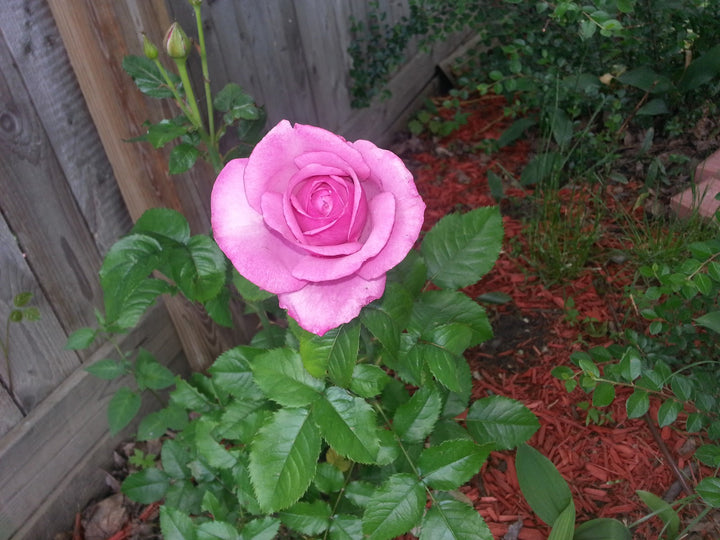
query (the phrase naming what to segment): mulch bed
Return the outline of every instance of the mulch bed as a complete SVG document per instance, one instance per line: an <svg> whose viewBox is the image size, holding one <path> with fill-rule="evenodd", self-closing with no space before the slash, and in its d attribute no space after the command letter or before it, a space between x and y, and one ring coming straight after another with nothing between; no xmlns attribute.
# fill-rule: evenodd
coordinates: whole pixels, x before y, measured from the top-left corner
<svg viewBox="0 0 720 540"><path fill-rule="evenodd" d="M630 284L635 270L626 264L611 262L586 268L574 281L547 288L517 254L527 243L518 209L531 210L530 190L508 183L501 206L505 231L505 247L492 271L478 284L465 290L472 298L487 292L504 292L512 301L488 308L496 337L466 354L474 377L473 398L499 394L520 400L539 417L541 427L529 442L552 461L571 487L579 523L598 517L612 517L630 524L650 512L637 497L636 490L645 490L672 500L683 497L674 469L687 470L693 479L713 472L698 467L691 455L702 442L698 436L682 432L683 421L654 433L645 419L628 419L624 405L629 389L618 389L616 401L605 411L612 420L601 425L586 422L585 412L577 405L590 398L577 388L571 394L550 373L554 366L569 364L570 353L609 343L607 331L594 338L581 321L590 320L617 331L631 323L642 331L641 319L627 302L624 288ZM517 177L533 151L529 142L523 140L490 155L476 149L483 139L499 137L510 122L503 117L503 98L491 96L465 103L464 108L470 114L467 124L447 138L414 137L401 142L394 149L415 173L418 188L427 205L425 231L447 213L498 204L491 195L486 172L506 170ZM493 452L481 472L460 490L485 518L495 539L543 540L549 536L549 527L536 517L521 495L514 465L514 452ZM112 539L156 537L157 505L143 507L126 501L109 504L117 522ZM620 190L608 188L604 196L609 205L625 205L630 213L639 211L631 206L639 186L631 182ZM695 527L694 538L720 538L720 517L712 514ZM635 539L658 539L663 523L654 517L633 530ZM81 531L97 508L90 507L78 519L73 540L83 540ZM598 240L606 249L619 248L617 234ZM567 317L566 298L572 298L577 314ZM690 520L700 510L691 506L682 517ZM564 197L583 197L582 191L567 191ZM650 417L655 417L659 403L651 404ZM121 506L126 514L117 516Z"/></svg>
<svg viewBox="0 0 720 540"><path fill-rule="evenodd" d="M489 307L496 338L467 354L475 380L473 399L498 394L520 400L539 417L541 427L529 442L553 462L571 487L577 511L577 524L598 517L613 517L628 524L650 513L636 494L636 490L649 491L670 501L684 496L669 459L673 460L677 469L689 471L692 476L713 474L711 470L698 468L691 455L701 442L696 436L682 432L683 421L654 433L645 419L628 419L624 403L631 390L618 388L616 401L605 410L612 421L600 426L586 422L586 413L577 406L590 397L578 388L569 394L562 383L551 375L552 367L569 364L571 352L609 344L608 338L592 338L578 321L588 320L617 330L629 324L642 324L627 301L623 289L630 284L635 270L628 265L611 263L585 269L575 280L550 288L543 285L524 261L514 254L523 251L516 246L526 246L521 220L511 216L532 191L511 185L505 187L505 198L500 203L505 230L505 246L494 268L481 282L465 291L473 297L489 292L503 292L513 300L504 305ZM488 169L498 173L503 169L518 177L530 154L530 144L524 140L491 155L469 151L485 138L497 138L510 123L502 117L504 102L500 96L467 102L464 111L472 113L465 127L443 139L406 141L399 147L415 172L419 190L428 206L425 228L430 229L438 219L450 212L497 204L491 195L486 176ZM545 540L551 531L529 508L520 491L514 466L514 452L493 452L480 473L462 490L485 519L496 539ZM639 184L631 182L620 189L607 188L605 199L610 207L623 205L629 216L639 211L631 206L639 194ZM634 538L659 538L662 522L654 517L634 530ZM720 524L709 518L697 526L694 538L719 538ZM609 234L598 242L608 249L617 248L618 237ZM566 298L572 298L577 312L573 318L566 317ZM565 191L564 197L583 197L583 191ZM655 419L659 403L653 401L649 415ZM691 519L698 509L690 507L683 517Z"/></svg>

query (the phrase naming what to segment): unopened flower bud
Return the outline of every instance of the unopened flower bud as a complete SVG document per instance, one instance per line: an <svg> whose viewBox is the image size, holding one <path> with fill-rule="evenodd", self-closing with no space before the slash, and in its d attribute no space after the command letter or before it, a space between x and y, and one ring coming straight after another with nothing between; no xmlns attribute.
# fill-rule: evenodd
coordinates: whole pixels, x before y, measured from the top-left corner
<svg viewBox="0 0 720 540"><path fill-rule="evenodd" d="M189 0L189 2L192 6L197 7L198 7L202 4L202 0Z"/></svg>
<svg viewBox="0 0 720 540"><path fill-rule="evenodd" d="M149 40L145 34L143 34L143 47L144 53L147 58L151 60L155 60L158 56L158 50L156 46Z"/></svg>
<svg viewBox="0 0 720 540"><path fill-rule="evenodd" d="M191 44L190 40L178 23L174 22L169 28L164 39L164 45L168 55L174 59L184 59L189 56L191 49Z"/></svg>

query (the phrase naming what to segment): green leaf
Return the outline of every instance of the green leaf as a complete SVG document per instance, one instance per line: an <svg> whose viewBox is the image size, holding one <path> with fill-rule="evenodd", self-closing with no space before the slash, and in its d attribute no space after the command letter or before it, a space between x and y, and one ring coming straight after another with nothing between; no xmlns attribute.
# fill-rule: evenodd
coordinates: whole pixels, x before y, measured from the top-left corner
<svg viewBox="0 0 720 540"><path fill-rule="evenodd" d="M666 76L657 74L649 66L642 66L635 69L629 70L624 72L616 78L620 82L638 88L645 92L663 94L667 92L671 89L672 85L671 81Z"/></svg>
<svg viewBox="0 0 720 540"><path fill-rule="evenodd" d="M26 291L16 294L13 298L13 305L18 308L24 307L29 303L33 296L31 292Z"/></svg>
<svg viewBox="0 0 720 540"><path fill-rule="evenodd" d="M480 444L491 443L498 449L510 449L528 440L539 427L539 421L532 412L520 402L503 396L490 396L476 401L470 406L466 420L467 428L472 437Z"/></svg>
<svg viewBox="0 0 720 540"><path fill-rule="evenodd" d="M201 393L193 386L183 379L177 378L175 383L177 387L170 393L170 400L172 404L190 411L199 412L206 412L212 409L213 406L206 396Z"/></svg>
<svg viewBox="0 0 720 540"><path fill-rule="evenodd" d="M273 294L261 289L241 275L233 267L233 276L232 281L238 292L247 302L261 302L274 296Z"/></svg>
<svg viewBox="0 0 720 540"><path fill-rule="evenodd" d="M193 301L204 302L216 297L225 283L226 269L226 258L215 242L210 237L203 235L196 235L191 238L187 244L187 249L177 249L173 251L169 261L172 271L172 276L185 296Z"/></svg>
<svg viewBox="0 0 720 540"><path fill-rule="evenodd" d="M323 381L315 378L305 369L300 354L288 348L271 350L255 357L251 360L251 367L257 384L269 398L284 406L306 406L319 398L325 386Z"/></svg>
<svg viewBox="0 0 720 540"><path fill-rule="evenodd" d="M253 379L253 374L249 363L258 356L267 352L263 349L246 346L239 346L225 352L219 356L208 370L212 376L215 387L221 395L231 395L248 400L256 400L263 399L264 395Z"/></svg>
<svg viewBox="0 0 720 540"><path fill-rule="evenodd" d="M318 535L327 529L330 523L331 509L328 503L320 500L312 502L299 502L284 511L280 512L278 516L285 525L296 531L306 535Z"/></svg>
<svg viewBox="0 0 720 540"><path fill-rule="evenodd" d="M437 327L441 325L457 324L464 325L473 332L468 346L473 346L492 338L492 329L484 309L466 295L457 291L426 291L415 301L408 329L413 334L432 342Z"/></svg>
<svg viewBox="0 0 720 540"><path fill-rule="evenodd" d="M65 349L72 350L81 350L89 347L95 339L97 335L97 330L88 327L84 327L74 331L68 337L65 347Z"/></svg>
<svg viewBox="0 0 720 540"><path fill-rule="evenodd" d="M501 134L498 140L498 146L502 148L512 143L521 137L527 129L537 124L537 120L526 117L517 120Z"/></svg>
<svg viewBox="0 0 720 540"><path fill-rule="evenodd" d="M23 317L23 312L20 310L15 309L11 311L8 317L8 321L14 323L18 323L22 321Z"/></svg>
<svg viewBox="0 0 720 540"><path fill-rule="evenodd" d="M279 519L271 517L265 517L249 521L243 528L239 540L274 540L277 536L278 531L281 524Z"/></svg>
<svg viewBox="0 0 720 540"><path fill-rule="evenodd" d="M159 363L151 353L140 347L135 364L135 373L136 381L140 390L147 388L155 390L163 389L173 385L175 382L175 377L171 371L166 367Z"/></svg>
<svg viewBox="0 0 720 540"><path fill-rule="evenodd" d="M236 457L232 454L221 444L217 441L213 435L213 431L217 424L209 420L208 417L204 417L193 423L195 448L199 457L201 457L207 465L216 469L231 469L237 462Z"/></svg>
<svg viewBox="0 0 720 540"><path fill-rule="evenodd" d="M438 501L432 505L425 515L423 519L420 535L420 540L493 540L492 533L478 512L472 506L451 498L447 498Z"/></svg>
<svg viewBox="0 0 720 540"><path fill-rule="evenodd" d="M236 540L239 538L239 534L236 528L229 523L220 521L212 521L208 522L202 523L197 527L197 540L213 540L217 539L222 540Z"/></svg>
<svg viewBox="0 0 720 540"><path fill-rule="evenodd" d="M158 501L163 498L170 484L168 475L163 471L154 467L151 467L129 475L122 483L122 492L133 501L143 504L149 504Z"/></svg>
<svg viewBox="0 0 720 540"><path fill-rule="evenodd" d="M384 370L377 366L369 364L356 364L354 368L350 385L351 391L360 396L366 398L371 398L381 393L383 389L389 382L390 378Z"/></svg>
<svg viewBox="0 0 720 540"><path fill-rule="evenodd" d="M523 186L535 184L541 184L557 173L563 162L562 156L556 152L543 152L532 158L522 171L520 181Z"/></svg>
<svg viewBox="0 0 720 540"><path fill-rule="evenodd" d="M550 119L551 132L556 143L561 147L565 147L571 142L573 135L573 123L572 121L564 110L558 108L553 111L552 117Z"/></svg>
<svg viewBox="0 0 720 540"><path fill-rule="evenodd" d="M85 368L86 371L101 379L108 380L112 380L120 377L130 372L126 365L121 362L111 359L102 359Z"/></svg>
<svg viewBox="0 0 720 540"><path fill-rule="evenodd" d="M593 393L593 407L606 407L613 403L615 396L615 388L613 384L606 382L601 382L597 384Z"/></svg>
<svg viewBox="0 0 720 540"><path fill-rule="evenodd" d="M430 279L441 288L456 289L471 285L475 283L493 267L502 246L503 230L501 217L498 207L481 207L464 214L450 214L442 218L425 236L420 249L428 268Z"/></svg>
<svg viewBox="0 0 720 540"><path fill-rule="evenodd" d="M470 440L446 440L438 446L427 448L422 452L418 461L417 467L425 483L433 489L444 490L451 490L456 489L469 480L478 472L492 449L491 445L479 445Z"/></svg>
<svg viewBox="0 0 720 540"><path fill-rule="evenodd" d="M190 227L186 218L178 211L167 208L152 208L144 212L137 221L133 227L131 232L135 234L142 234L154 237L161 241L164 239L169 239L175 242L185 245L190 239Z"/></svg>
<svg viewBox="0 0 720 540"><path fill-rule="evenodd" d="M704 464L714 468L720 467L720 446L713 444L704 444L697 449L694 455L694 457Z"/></svg>
<svg viewBox="0 0 720 540"><path fill-rule="evenodd" d="M667 114L671 112L666 103L664 99L657 98L649 101L636 112L637 116L653 116L658 115Z"/></svg>
<svg viewBox="0 0 720 540"><path fill-rule="evenodd" d="M626 407L628 418L638 418L646 413L649 408L649 397L647 392L636 388L632 395L627 400Z"/></svg>
<svg viewBox="0 0 720 540"><path fill-rule="evenodd" d="M369 500L362 519L362 529L368 540L388 540L401 535L413 528L421 519L426 500L424 488L415 477L409 474L396 474L388 478Z"/></svg>
<svg viewBox="0 0 720 540"><path fill-rule="evenodd" d="M573 501L571 500L567 507L563 510L553 524L548 540L573 540L573 536L575 527L575 506Z"/></svg>
<svg viewBox="0 0 720 540"><path fill-rule="evenodd" d="M442 398L438 390L429 384L417 390L409 401L398 407L393 418L393 429L402 441L409 442L421 442L431 433L442 409Z"/></svg>
<svg viewBox="0 0 720 540"><path fill-rule="evenodd" d="M342 471L332 464L326 461L318 464L317 468L316 475L313 481L314 486L322 493L329 494L342 490L345 484L345 478Z"/></svg>
<svg viewBox="0 0 720 540"><path fill-rule="evenodd" d="M714 508L720 507L720 478L712 477L703 478L696 486L696 491L708 505Z"/></svg>
<svg viewBox="0 0 720 540"><path fill-rule="evenodd" d="M393 358L397 357L400 344L400 333L407 323L412 307L412 299L410 294L404 286L396 283L388 283L383 297L378 301L373 302L361 310L360 321L383 346L388 354Z"/></svg>
<svg viewBox="0 0 720 540"><path fill-rule="evenodd" d="M576 528L574 533L573 540L632 540L632 533L623 523L615 519L609 518L598 518L583 523Z"/></svg>
<svg viewBox="0 0 720 540"><path fill-rule="evenodd" d="M164 435L168 428L167 414L165 408L148 414L143 418L139 424L136 437L138 441L145 441L157 439Z"/></svg>
<svg viewBox="0 0 720 540"><path fill-rule="evenodd" d="M705 52L688 66L680 80L678 87L681 92L685 92L694 90L715 78L720 71L720 43Z"/></svg>
<svg viewBox="0 0 720 540"><path fill-rule="evenodd" d="M658 424L661 428L674 423L677 418L679 413L683 411L683 404L670 398L662 403L658 411Z"/></svg>
<svg viewBox="0 0 720 540"><path fill-rule="evenodd" d="M234 83L229 83L217 93L214 99L214 105L217 110L228 113L223 116L225 121L229 126L236 119L254 120L259 118L260 114L259 110L255 105L252 97L244 91L241 87Z"/></svg>
<svg viewBox="0 0 720 540"><path fill-rule="evenodd" d="M266 425L262 427L252 442L250 452L249 472L259 505L267 513L275 512L288 507L295 503L305 492L313 479L320 451L321 439L317 427L310 417L309 410L285 408L277 411Z"/></svg>
<svg viewBox="0 0 720 540"><path fill-rule="evenodd" d="M161 459L164 471L171 477L176 480L189 478L190 474L188 467L190 459L189 455L179 442L174 439L166 439L163 443L161 451Z"/></svg>
<svg viewBox="0 0 720 540"><path fill-rule="evenodd" d="M233 328L233 319L230 307L231 294L229 288L223 287L215 297L203 302L203 306L212 320L219 325L228 328Z"/></svg>
<svg viewBox="0 0 720 540"><path fill-rule="evenodd" d="M663 522L666 526L665 531L667 537L672 538L676 537L678 533L680 524L680 520L679 516L672 506L656 495L650 492L641 490L635 491L639 497Z"/></svg>
<svg viewBox="0 0 720 540"><path fill-rule="evenodd" d="M358 538L362 538L362 520L357 517L349 515L341 515L334 515L330 528L330 532L329 536L330 540L355 540Z"/></svg>
<svg viewBox="0 0 720 540"><path fill-rule="evenodd" d="M363 399L351 396L346 390L333 386L326 389L324 398L315 402L313 406L313 416L323 436L328 443L338 454L360 463L375 463L377 458L380 447L376 417L372 407Z"/></svg>
<svg viewBox="0 0 720 540"><path fill-rule="evenodd" d="M561 514L573 500L569 487L552 462L535 449L523 443L517 448L516 466L518 481L523 495L532 509L545 523L552 526Z"/></svg>
<svg viewBox="0 0 720 540"><path fill-rule="evenodd" d="M25 321L32 322L40 320L41 316L39 309L35 306L30 306L25 308L22 312L23 318Z"/></svg>
<svg viewBox="0 0 720 540"><path fill-rule="evenodd" d="M139 411L141 404L141 396L126 387L120 387L116 392L109 402L107 414L111 435L115 435L121 430L126 427Z"/></svg>
<svg viewBox="0 0 720 540"><path fill-rule="evenodd" d="M300 352L303 363L308 371L315 377L323 377L327 369L331 379L336 385L347 388L350 384L358 353L359 347L360 325L351 323L342 325L320 336L305 332L300 339Z"/></svg>
<svg viewBox="0 0 720 540"><path fill-rule="evenodd" d="M713 331L720 334L720 311L715 311L706 313L706 314L695 319L696 323Z"/></svg>
<svg viewBox="0 0 720 540"><path fill-rule="evenodd" d="M152 124L146 123L147 129L146 134L130 140L134 141L147 141L156 149L162 148L166 144L175 139L179 138L188 133L188 126L170 120L164 119L156 124Z"/></svg>
<svg viewBox="0 0 720 540"><path fill-rule="evenodd" d="M445 387L451 391L459 394L463 396L469 397L472 389L472 378L469 365L463 356L452 353L435 345L425 345L422 348L428 368L438 381Z"/></svg>
<svg viewBox="0 0 720 540"><path fill-rule="evenodd" d="M180 174L185 172L192 168L200 154L199 150L194 145L187 143L180 143L172 148L169 158L168 165L168 170L171 175Z"/></svg>
<svg viewBox="0 0 720 540"><path fill-rule="evenodd" d="M128 55L123 58L122 67L132 78L139 90L143 93L154 98L174 98L173 93L168 87L157 66L153 61L143 56ZM176 87L180 84L179 77L172 73L167 73Z"/></svg>

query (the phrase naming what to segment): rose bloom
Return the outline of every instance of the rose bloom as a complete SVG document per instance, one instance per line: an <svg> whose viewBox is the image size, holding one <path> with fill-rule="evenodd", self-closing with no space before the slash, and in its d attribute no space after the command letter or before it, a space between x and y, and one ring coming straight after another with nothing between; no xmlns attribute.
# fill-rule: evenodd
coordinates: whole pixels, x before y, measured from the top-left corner
<svg viewBox="0 0 720 540"><path fill-rule="evenodd" d="M418 193L412 176L399 157L364 140L352 142L318 127L290 123L283 119L257 144L249 158L231 160L220 173L213 188L211 200L214 239L241 275L264 290L278 295L280 305L307 331L320 335L356 317L363 306L383 295L387 271L402 261L416 241L422 225L425 206Z"/></svg>

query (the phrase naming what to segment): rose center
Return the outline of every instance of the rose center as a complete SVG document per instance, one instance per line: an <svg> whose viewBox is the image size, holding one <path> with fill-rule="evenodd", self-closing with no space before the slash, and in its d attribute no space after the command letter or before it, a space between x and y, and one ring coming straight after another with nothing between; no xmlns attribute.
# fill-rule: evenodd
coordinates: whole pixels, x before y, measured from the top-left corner
<svg viewBox="0 0 720 540"><path fill-rule="evenodd" d="M310 201L312 206L319 215L326 217L332 213L334 201L332 190L327 184L323 183L315 189L311 196Z"/></svg>

